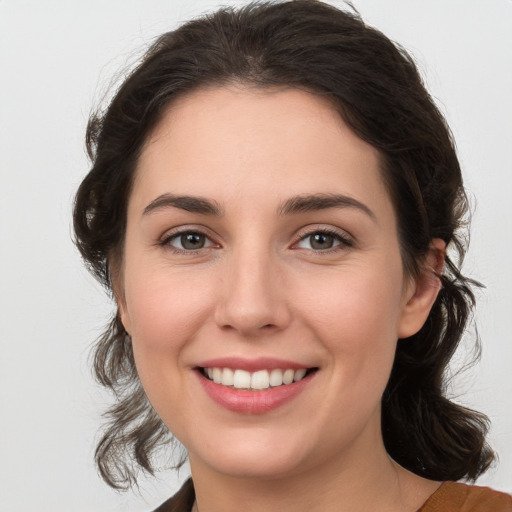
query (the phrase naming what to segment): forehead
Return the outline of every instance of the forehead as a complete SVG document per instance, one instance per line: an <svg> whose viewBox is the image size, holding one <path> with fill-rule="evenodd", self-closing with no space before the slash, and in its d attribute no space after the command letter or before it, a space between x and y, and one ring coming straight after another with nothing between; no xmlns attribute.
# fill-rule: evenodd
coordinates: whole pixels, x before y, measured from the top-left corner
<svg viewBox="0 0 512 512"><path fill-rule="evenodd" d="M220 201L227 201L242 194L248 199L261 193L268 197L306 193L333 192L333 187L338 187L337 192L358 195L368 201L387 195L381 179L378 151L355 135L342 119L330 102L312 93L288 88L258 89L232 86L197 90L178 99L170 105L159 124L147 140L138 163L134 193L146 201L162 193L177 193L213 196Z"/></svg>

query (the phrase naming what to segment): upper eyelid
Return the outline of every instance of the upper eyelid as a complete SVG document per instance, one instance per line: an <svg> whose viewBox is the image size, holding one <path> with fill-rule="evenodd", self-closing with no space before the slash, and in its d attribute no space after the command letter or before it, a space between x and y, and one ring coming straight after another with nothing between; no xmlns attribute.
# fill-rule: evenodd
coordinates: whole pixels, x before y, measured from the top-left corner
<svg viewBox="0 0 512 512"><path fill-rule="evenodd" d="M350 239L351 241L355 241L355 237L351 233L344 229L334 226L318 225L310 226L301 229L294 238L295 242L294 243L315 233L328 233L332 235L338 236L343 239Z"/></svg>
<svg viewBox="0 0 512 512"><path fill-rule="evenodd" d="M291 244L292 246L311 235L317 233L327 233L331 235L339 237L341 240L355 242L355 237L346 230L336 226L324 225L319 224L306 226L298 230L292 238ZM168 243L169 240L186 233L199 233L207 237L213 244L220 245L217 235L204 225L182 225L166 230L164 233L158 240L160 244Z"/></svg>
<svg viewBox="0 0 512 512"><path fill-rule="evenodd" d="M198 225L182 225L172 228L168 229L159 237L159 241L162 242L168 241L168 240L177 236L182 235L186 233L199 233L207 237L213 241L215 237L210 230L204 226Z"/></svg>
<svg viewBox="0 0 512 512"><path fill-rule="evenodd" d="M333 228L324 227L309 230L300 234L291 244L290 249L293 250L304 250L318 255L319 256L326 256L330 254L342 252L352 248L356 245L356 239L344 230ZM298 246L300 243L316 233L323 233L335 237L339 243L333 247L321 250L318 250L306 248L302 248Z"/></svg>
<svg viewBox="0 0 512 512"><path fill-rule="evenodd" d="M220 244L203 229L193 228L179 227L166 231L158 240L157 245L177 255L191 255L198 254L202 251L220 248ZM174 246L171 242L188 233L196 233L204 236L210 241L211 245L194 249L183 249Z"/></svg>

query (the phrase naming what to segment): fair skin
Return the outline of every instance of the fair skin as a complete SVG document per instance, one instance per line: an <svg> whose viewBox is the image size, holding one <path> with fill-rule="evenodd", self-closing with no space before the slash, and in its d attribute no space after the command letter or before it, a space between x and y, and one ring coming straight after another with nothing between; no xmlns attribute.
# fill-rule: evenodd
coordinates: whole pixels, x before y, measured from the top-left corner
<svg viewBox="0 0 512 512"><path fill-rule="evenodd" d="M132 338L137 369L148 398L166 425L187 448L200 512L261 511L415 511L439 485L411 474L389 459L383 444L380 425L381 398L391 371L397 341L420 330L437 295L440 284L430 271L442 269L444 245L434 239L425 266L431 268L415 279L404 275L396 227L397 218L381 177L378 152L353 133L325 100L306 92L288 89L258 90L233 86L195 91L174 102L148 140L141 155L127 213L127 232L117 294L122 322ZM255 390L239 390L207 379L208 367L248 370L270 372L281 365L308 371L298 383Z"/></svg>

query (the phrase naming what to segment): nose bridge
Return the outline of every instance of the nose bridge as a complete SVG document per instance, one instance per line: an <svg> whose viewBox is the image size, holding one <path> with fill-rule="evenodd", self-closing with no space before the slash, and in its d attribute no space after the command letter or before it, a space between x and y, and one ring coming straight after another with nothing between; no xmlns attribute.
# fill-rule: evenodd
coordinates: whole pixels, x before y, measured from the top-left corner
<svg viewBox="0 0 512 512"><path fill-rule="evenodd" d="M226 282L223 288L223 296L219 302L217 313L217 322L220 327L233 329L245 335L254 335L270 329L277 330L284 328L289 320L289 313L281 284L282 280L281 269L277 255L271 250L268 244L259 243L255 240L251 240L233 247L227 262Z"/></svg>

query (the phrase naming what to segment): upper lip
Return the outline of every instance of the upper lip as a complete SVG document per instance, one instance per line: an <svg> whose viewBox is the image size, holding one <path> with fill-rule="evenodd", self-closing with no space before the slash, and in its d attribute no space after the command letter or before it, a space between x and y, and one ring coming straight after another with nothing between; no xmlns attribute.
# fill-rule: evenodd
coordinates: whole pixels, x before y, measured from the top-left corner
<svg viewBox="0 0 512 512"><path fill-rule="evenodd" d="M311 368L313 366L293 361L268 357L261 357L253 359L248 359L236 357L225 357L212 359L199 362L196 366L203 368L224 368L239 369L251 372L255 372L261 370L284 369L292 369L296 370L306 368Z"/></svg>

